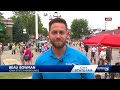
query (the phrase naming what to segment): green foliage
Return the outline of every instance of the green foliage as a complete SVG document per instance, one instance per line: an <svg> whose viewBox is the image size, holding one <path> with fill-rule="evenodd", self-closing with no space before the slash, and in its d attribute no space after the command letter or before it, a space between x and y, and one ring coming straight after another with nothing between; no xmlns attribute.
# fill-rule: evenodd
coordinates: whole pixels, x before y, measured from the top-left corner
<svg viewBox="0 0 120 90"><path fill-rule="evenodd" d="M28 39L29 38L27 34L25 34L27 35L23 34L23 30L24 28L20 18L19 16L16 20L16 21L13 26L13 42L26 42Z"/></svg>
<svg viewBox="0 0 120 90"><path fill-rule="evenodd" d="M0 31L6 30L4 29L6 28L5 24L0 22Z"/></svg>
<svg viewBox="0 0 120 90"><path fill-rule="evenodd" d="M13 11L13 14L16 16L21 16L26 15L24 16L29 15L34 15L35 13L35 11Z"/></svg>
<svg viewBox="0 0 120 90"><path fill-rule="evenodd" d="M19 38L17 34L16 36L16 33L22 34L20 35L23 36L22 33L23 35L22 31L24 27L25 28L28 36L29 35L32 36L30 35L35 35L36 31L35 33L36 29L35 31L35 12L33 11L13 11L14 15L15 16L11 17L14 21L15 23L18 17L20 20L19 21L20 25L16 24L18 25L13 25L15 26L13 27L18 29L18 27L21 28L17 31L18 30L14 30L13 36L15 37L14 39L16 42L15 38ZM42 34L43 30L42 32L43 24L41 23L41 19L39 16L38 18L38 33L41 34ZM24 38L25 40L25 37Z"/></svg>
<svg viewBox="0 0 120 90"><path fill-rule="evenodd" d="M17 18L16 16L13 16L8 19L12 19L13 22L15 22Z"/></svg>
<svg viewBox="0 0 120 90"><path fill-rule="evenodd" d="M0 12L0 20L3 19L4 19L3 13Z"/></svg>
<svg viewBox="0 0 120 90"><path fill-rule="evenodd" d="M75 19L72 21L71 30L72 34L72 38L80 38L85 35L89 34L90 32L88 29L88 21L85 19Z"/></svg>
<svg viewBox="0 0 120 90"><path fill-rule="evenodd" d="M0 22L0 42L5 43L9 42L11 39L6 30L6 27L4 23ZM0 12L0 20L3 19L4 19L3 13Z"/></svg>
<svg viewBox="0 0 120 90"><path fill-rule="evenodd" d="M1 28L3 29L0 31L0 42L5 43L9 42L11 39L7 32L5 26L6 28L5 24L0 22L0 25L4 27L5 28Z"/></svg>
<svg viewBox="0 0 120 90"><path fill-rule="evenodd" d="M39 34L43 34L43 23L42 25L41 19L42 18L38 17L38 32Z"/></svg>
<svg viewBox="0 0 120 90"><path fill-rule="evenodd" d="M43 27L43 33L42 31L43 35L44 36L48 36L48 32L47 28Z"/></svg>

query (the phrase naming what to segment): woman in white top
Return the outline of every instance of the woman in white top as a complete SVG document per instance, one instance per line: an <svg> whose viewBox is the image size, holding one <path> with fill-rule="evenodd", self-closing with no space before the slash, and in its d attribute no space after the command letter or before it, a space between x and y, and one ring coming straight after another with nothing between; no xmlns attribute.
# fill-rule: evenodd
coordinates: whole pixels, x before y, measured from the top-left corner
<svg viewBox="0 0 120 90"><path fill-rule="evenodd" d="M96 64L96 60L95 55L97 49L95 48L97 47L92 47L91 52L91 63L94 59L94 63Z"/></svg>
<svg viewBox="0 0 120 90"><path fill-rule="evenodd" d="M99 65L104 65L106 61L106 47L102 47L102 51L100 52L99 59L100 57L98 64Z"/></svg>

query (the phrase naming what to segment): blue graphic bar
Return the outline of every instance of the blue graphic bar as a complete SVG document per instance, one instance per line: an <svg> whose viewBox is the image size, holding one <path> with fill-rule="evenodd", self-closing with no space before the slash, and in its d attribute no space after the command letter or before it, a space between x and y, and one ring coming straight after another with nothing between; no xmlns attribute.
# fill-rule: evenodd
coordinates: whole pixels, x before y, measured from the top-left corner
<svg viewBox="0 0 120 90"><path fill-rule="evenodd" d="M92 69L90 68L86 68L88 67L84 68L81 68L81 66L84 67L84 65L79 66L76 68L74 67L78 65L76 65L1 65L0 68L0 72L72 72L73 67L75 69L73 70L79 73L81 72L79 71L86 71L84 70L88 71ZM117 72L120 72L120 66L116 66L112 65L113 66L109 65L104 65L106 66L96 66L98 67L94 69L96 73L97 72L115 72L113 73Z"/></svg>

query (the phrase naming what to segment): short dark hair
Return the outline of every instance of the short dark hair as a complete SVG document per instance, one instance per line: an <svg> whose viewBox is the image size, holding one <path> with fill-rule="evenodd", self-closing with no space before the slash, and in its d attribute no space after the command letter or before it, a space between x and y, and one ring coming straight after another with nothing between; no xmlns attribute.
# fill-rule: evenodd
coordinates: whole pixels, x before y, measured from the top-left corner
<svg viewBox="0 0 120 90"><path fill-rule="evenodd" d="M28 44L26 47L27 48L29 48Z"/></svg>
<svg viewBox="0 0 120 90"><path fill-rule="evenodd" d="M56 19L52 19L49 23L49 30L50 32L51 25L55 23L63 23L66 27L67 30L67 25L66 21L62 18L54 18Z"/></svg>
<svg viewBox="0 0 120 90"><path fill-rule="evenodd" d="M101 79L101 75L97 74L95 76L96 79Z"/></svg>

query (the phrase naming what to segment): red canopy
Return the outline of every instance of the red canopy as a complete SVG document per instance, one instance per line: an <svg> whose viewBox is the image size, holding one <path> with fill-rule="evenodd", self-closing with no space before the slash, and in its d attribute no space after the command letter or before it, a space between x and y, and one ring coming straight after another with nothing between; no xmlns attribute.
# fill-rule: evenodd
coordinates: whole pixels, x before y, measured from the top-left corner
<svg viewBox="0 0 120 90"><path fill-rule="evenodd" d="M89 39L83 41L84 44L91 45L100 45L107 46L116 47L120 47L120 35L108 34L103 34L105 35L100 35L92 37Z"/></svg>

